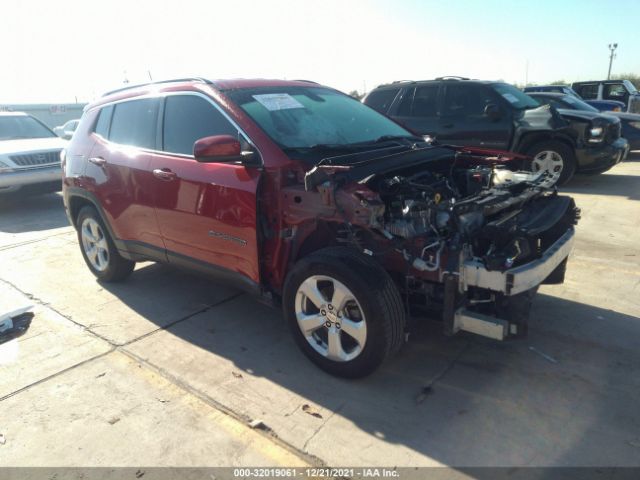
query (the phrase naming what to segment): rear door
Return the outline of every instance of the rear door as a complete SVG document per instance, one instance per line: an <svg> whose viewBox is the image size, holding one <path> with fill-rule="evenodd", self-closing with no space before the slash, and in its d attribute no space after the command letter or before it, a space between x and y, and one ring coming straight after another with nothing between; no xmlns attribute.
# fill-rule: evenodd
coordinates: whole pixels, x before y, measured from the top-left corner
<svg viewBox="0 0 640 480"><path fill-rule="evenodd" d="M156 138L159 100L155 97L125 101L104 107L100 111L93 134L95 141L85 173L89 188L96 196L118 240L128 241L127 248L142 252L150 246L154 254L162 259L164 247L155 215L151 173L149 169L150 152L156 148Z"/></svg>
<svg viewBox="0 0 640 480"><path fill-rule="evenodd" d="M440 88L439 83L428 83L430 84L421 85L407 89L399 103L393 118L410 129L417 134L424 135L437 136L439 124L438 120L439 100L439 92Z"/></svg>
<svg viewBox="0 0 640 480"><path fill-rule="evenodd" d="M212 100L199 93L184 93L168 95L164 100L161 131L161 152L153 153L150 168L154 175L155 210L170 262L196 268L222 267L220 273L235 272L254 281L259 282L256 228L256 194L260 173L259 169L234 164L197 162L193 156L193 144L200 138L215 135L241 136L239 130Z"/></svg>
<svg viewBox="0 0 640 480"><path fill-rule="evenodd" d="M508 149L512 128L511 111L504 106L502 101L493 90L483 85L458 83L451 82L446 84L439 122L437 140L441 142L455 145L502 149ZM491 104L497 105L501 110L500 118L490 118L485 112L485 108Z"/></svg>

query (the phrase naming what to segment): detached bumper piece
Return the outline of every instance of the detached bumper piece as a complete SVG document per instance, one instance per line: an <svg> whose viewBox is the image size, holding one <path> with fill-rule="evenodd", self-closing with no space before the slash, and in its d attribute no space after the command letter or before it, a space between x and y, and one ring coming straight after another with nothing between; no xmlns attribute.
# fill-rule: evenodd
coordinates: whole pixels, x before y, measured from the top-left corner
<svg viewBox="0 0 640 480"><path fill-rule="evenodd" d="M462 264L461 280L465 290L469 287L479 287L512 296L535 287L544 282L564 261L572 250L575 238L575 229L571 227L546 250L541 257L528 263L503 271L488 271L481 262L476 260L467 260Z"/></svg>

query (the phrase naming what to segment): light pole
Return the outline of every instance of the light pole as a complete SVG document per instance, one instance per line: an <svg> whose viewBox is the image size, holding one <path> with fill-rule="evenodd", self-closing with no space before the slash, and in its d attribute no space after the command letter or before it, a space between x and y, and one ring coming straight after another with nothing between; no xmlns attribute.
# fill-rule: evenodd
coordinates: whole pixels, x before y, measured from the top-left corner
<svg viewBox="0 0 640 480"><path fill-rule="evenodd" d="M607 80L611 79L610 78L611 71L613 58L615 58L615 50L617 49L618 45L617 43L612 43L614 44L609 44L608 47L610 51L610 56L609 67L608 71Z"/></svg>

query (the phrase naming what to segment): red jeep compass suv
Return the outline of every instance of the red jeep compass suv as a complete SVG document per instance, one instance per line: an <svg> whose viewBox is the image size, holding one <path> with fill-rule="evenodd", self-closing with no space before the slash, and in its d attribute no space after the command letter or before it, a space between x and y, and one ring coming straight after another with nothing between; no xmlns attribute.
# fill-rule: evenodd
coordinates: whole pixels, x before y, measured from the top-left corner
<svg viewBox="0 0 640 480"><path fill-rule="evenodd" d="M562 283L578 215L573 200L546 186L544 175L515 171L520 159L508 153L429 145L390 119L338 91L308 81L183 79L126 88L109 93L87 107L63 158L65 209L77 232L82 254L90 271L102 282L122 280L133 272L134 262L151 260L200 270L280 304L302 351L323 370L349 378L367 375L402 345L407 328L405 318L439 315L446 335L464 330L500 340L526 333L529 308L539 283Z"/></svg>

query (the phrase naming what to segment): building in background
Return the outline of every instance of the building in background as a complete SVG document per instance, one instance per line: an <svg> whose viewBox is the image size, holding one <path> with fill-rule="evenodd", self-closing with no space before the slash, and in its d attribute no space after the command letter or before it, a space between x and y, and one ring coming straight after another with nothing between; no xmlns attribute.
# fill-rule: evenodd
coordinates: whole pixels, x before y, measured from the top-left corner
<svg viewBox="0 0 640 480"><path fill-rule="evenodd" d="M62 125L69 120L80 118L86 104L73 103L67 104L0 104L0 111L24 112L35 117L44 123L52 129L57 126Z"/></svg>

